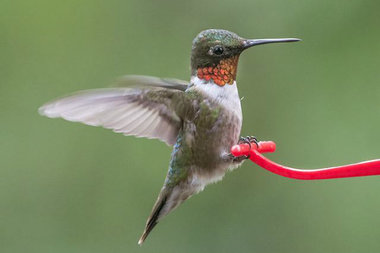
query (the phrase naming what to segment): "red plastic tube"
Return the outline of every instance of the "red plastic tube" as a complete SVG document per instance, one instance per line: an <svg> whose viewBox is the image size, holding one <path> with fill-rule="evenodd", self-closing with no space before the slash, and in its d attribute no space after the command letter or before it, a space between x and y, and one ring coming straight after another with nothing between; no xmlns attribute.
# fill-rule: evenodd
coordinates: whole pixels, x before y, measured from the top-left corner
<svg viewBox="0 0 380 253"><path fill-rule="evenodd" d="M297 169L284 166L276 163L264 157L261 153L270 152L274 152L276 148L276 144L271 141L258 142L258 147L252 142L251 147L247 144L234 145L231 149L231 153L235 156L249 155L249 159L261 167L275 174L285 177L294 179L307 180L328 179L341 178L358 177L365 176L380 175L380 160L374 160L341 166L318 169L311 170Z"/></svg>

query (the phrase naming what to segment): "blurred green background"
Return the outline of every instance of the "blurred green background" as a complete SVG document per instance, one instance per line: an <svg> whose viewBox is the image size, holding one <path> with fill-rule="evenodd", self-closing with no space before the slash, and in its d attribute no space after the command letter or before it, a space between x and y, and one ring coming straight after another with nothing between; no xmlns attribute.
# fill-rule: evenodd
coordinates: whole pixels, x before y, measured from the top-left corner
<svg viewBox="0 0 380 253"><path fill-rule="evenodd" d="M232 173L228 173L222 182L207 187L204 192L193 197L159 223L142 248L137 242L166 174L171 149L162 142L123 136L104 129L42 117L36 112L39 106L51 99L77 90L105 87L123 74L143 74L189 80L189 60L192 38L205 28L224 28L250 38L281 37L298 37L304 39L300 43L268 45L249 50L242 55L239 65L238 82L244 116L243 135L255 135L262 140L275 140L279 151L268 156L281 163L295 167L316 168L380 158L380 29L380 2L372 0L336 1L326 0L282 1L251 0L241 1L195 1L81 0L55 1L1 0L0 5L0 247L1 253L32 252L236 252L378 252L380 248L380 177L372 177L309 182L287 179L269 173L249 162Z"/></svg>

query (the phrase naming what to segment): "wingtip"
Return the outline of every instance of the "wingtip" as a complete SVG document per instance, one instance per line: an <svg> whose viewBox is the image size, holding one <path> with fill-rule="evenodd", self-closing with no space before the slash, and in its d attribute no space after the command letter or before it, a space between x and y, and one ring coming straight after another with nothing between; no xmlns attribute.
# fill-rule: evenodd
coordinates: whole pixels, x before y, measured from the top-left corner
<svg viewBox="0 0 380 253"><path fill-rule="evenodd" d="M59 112L58 114L55 110L54 112L54 105L50 103L47 103L38 108L38 113L42 116L44 116L50 118L55 118L60 117Z"/></svg>
<svg viewBox="0 0 380 253"><path fill-rule="evenodd" d="M45 111L45 105L42 106L38 108L38 113L42 116L46 116Z"/></svg>

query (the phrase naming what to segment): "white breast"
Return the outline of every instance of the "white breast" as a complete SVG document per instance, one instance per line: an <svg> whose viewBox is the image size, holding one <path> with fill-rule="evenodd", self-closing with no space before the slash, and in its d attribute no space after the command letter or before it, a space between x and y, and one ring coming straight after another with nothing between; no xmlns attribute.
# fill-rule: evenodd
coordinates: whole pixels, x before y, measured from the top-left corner
<svg viewBox="0 0 380 253"><path fill-rule="evenodd" d="M239 96L236 81L232 85L228 84L223 85L225 86L220 86L214 83L212 79L208 81L200 79L196 76L192 76L191 80L191 84L194 85L194 88L200 91L216 101L219 104L223 106L227 109L233 112L242 120L241 100Z"/></svg>

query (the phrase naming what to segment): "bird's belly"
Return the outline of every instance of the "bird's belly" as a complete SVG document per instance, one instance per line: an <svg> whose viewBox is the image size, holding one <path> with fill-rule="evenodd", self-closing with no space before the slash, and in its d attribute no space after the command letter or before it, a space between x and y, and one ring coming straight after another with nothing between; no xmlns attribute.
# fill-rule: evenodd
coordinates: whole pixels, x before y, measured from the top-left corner
<svg viewBox="0 0 380 253"><path fill-rule="evenodd" d="M193 159L193 163L202 175L209 177L222 177L228 168L231 167L231 161L225 159L230 152L231 147L237 143L239 139L241 128L241 119L238 115L231 113L221 113L216 121L209 125L202 125L194 123L190 123L189 127L196 131L185 131L192 137L188 137L192 140L191 146Z"/></svg>

